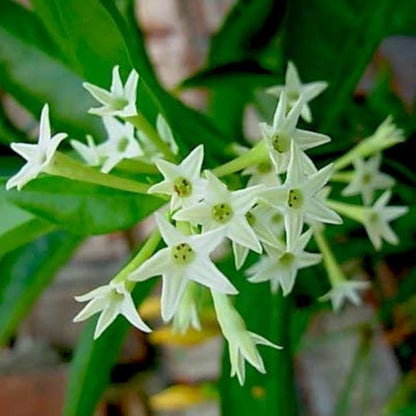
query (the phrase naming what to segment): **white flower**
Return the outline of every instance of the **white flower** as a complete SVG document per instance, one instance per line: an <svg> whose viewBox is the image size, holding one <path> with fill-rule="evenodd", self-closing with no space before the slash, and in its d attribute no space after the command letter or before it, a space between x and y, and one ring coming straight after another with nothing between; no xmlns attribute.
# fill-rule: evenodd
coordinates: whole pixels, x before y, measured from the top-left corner
<svg viewBox="0 0 416 416"><path fill-rule="evenodd" d="M272 343L261 336L247 330L244 321L234 308L227 296L211 291L214 302L217 318L223 334L229 345L229 354L231 365L231 377L236 375L241 386L245 381L245 361L247 361L261 373L266 373L263 361L257 348L257 344L268 346L277 349L283 348Z"/></svg>
<svg viewBox="0 0 416 416"><path fill-rule="evenodd" d="M49 108L47 104L45 104L41 113L38 144L16 143L12 143L11 148L28 162L20 169L18 173L9 179L6 184L6 190L16 187L19 191L29 182L37 177L42 172L46 171L59 145L68 135L64 133L59 133L51 137L51 133L49 117Z"/></svg>
<svg viewBox="0 0 416 416"><path fill-rule="evenodd" d="M394 185L394 181L392 177L379 171L381 160L381 154L379 153L366 161L365 161L360 158L355 159L353 163L355 170L353 178L349 184L342 192L342 195L349 196L361 194L365 205L368 205L372 203L374 196L374 191L378 189L386 189L391 187Z"/></svg>
<svg viewBox="0 0 416 416"><path fill-rule="evenodd" d="M301 150L292 141L291 153L291 157L285 182L283 185L275 188L270 188L263 193L264 199L270 204L283 212L288 246L293 246L295 239L301 232L304 221L311 222L316 221L334 224L339 224L343 221L336 212L327 207L321 191L329 180L332 170L332 164L328 165L320 170L308 176L305 175L302 154Z"/></svg>
<svg viewBox="0 0 416 416"><path fill-rule="evenodd" d="M125 117L134 116L137 114L136 103L137 87L139 78L138 74L133 68L128 77L124 88L119 73L119 67L118 65L113 68L112 75L112 82L110 91L89 83L83 83L83 86L104 106L97 108L90 108L89 113L101 116L114 116Z"/></svg>
<svg viewBox="0 0 416 416"><path fill-rule="evenodd" d="M107 285L99 287L83 295L74 297L77 301L82 302L88 301L89 302L74 319L74 322L82 321L87 319L99 312L101 313L97 323L94 335L94 339L98 338L112 323L118 315L124 315L127 320L133 325L142 331L147 332L151 332L151 330L144 322L139 315L132 299L130 290L128 290L126 282L122 281L118 283L112 281Z"/></svg>
<svg viewBox="0 0 416 416"><path fill-rule="evenodd" d="M211 173L207 171L206 174L208 182L204 200L193 206L183 209L175 214L173 218L180 221L188 221L202 225L202 230L207 231L215 229L222 230L225 236L231 240L241 245L257 252L261 252L262 250L258 237L250 226L246 217L247 212L253 207L257 200L259 193L264 187L260 186L250 187L242 190L234 191L229 191L224 183Z"/></svg>
<svg viewBox="0 0 416 416"><path fill-rule="evenodd" d="M284 222L282 213L275 208L268 205L261 201L259 201L254 208L249 211L246 215L248 222L258 237L261 242L273 247L279 247L281 243L279 240L282 236L284 231ZM233 241L232 245L236 269L239 270L243 265L249 253L249 249L234 242Z"/></svg>
<svg viewBox="0 0 416 416"><path fill-rule="evenodd" d="M250 276L249 281L254 283L270 281L272 293L276 293L281 286L284 297L291 292L294 286L296 277L299 269L305 268L319 263L323 257L319 254L306 252L304 249L308 243L313 232L309 230L294 240L291 246L281 244L277 248L266 246L267 256L262 256L258 263L255 264L247 270L247 275Z"/></svg>
<svg viewBox="0 0 416 416"><path fill-rule="evenodd" d="M249 167L242 171L242 175L251 175L247 183L247 186L252 186L256 185L261 184L268 186L277 186L281 184L281 181L276 169L275 165L268 160L266 160L260 163Z"/></svg>
<svg viewBox="0 0 416 416"><path fill-rule="evenodd" d="M378 250L382 247L382 238L391 244L397 244L399 240L397 236L388 223L405 214L408 210L408 208L404 206L386 206L391 197L391 191L385 191L379 198L371 208L366 208L364 212L363 224L372 243L377 250Z"/></svg>
<svg viewBox="0 0 416 416"><path fill-rule="evenodd" d="M197 302L197 292L200 287L194 282L190 281L187 284L182 298L180 302L177 310L173 318L173 322L172 324L173 330L183 334L191 327L197 330L201 330L201 326L199 318Z"/></svg>
<svg viewBox="0 0 416 416"><path fill-rule="evenodd" d="M173 211L179 208L191 206L195 204L203 198L206 180L201 177L201 170L204 154L204 150L203 145L199 145L178 165L159 159L156 163L157 167L164 177L163 181L154 185L149 188L149 193L157 193L166 194L171 196L171 210Z"/></svg>
<svg viewBox="0 0 416 416"><path fill-rule="evenodd" d="M186 236L178 230L163 217L156 214L157 223L167 247L159 251L146 261L135 271L128 278L134 281L143 281L153 276L161 275L163 279L161 309L163 320L169 321L175 313L182 298L187 282L194 281L223 293L235 294L237 291L224 274L220 272L208 256L219 244L223 236L222 232L218 230L198 235Z"/></svg>
<svg viewBox="0 0 416 416"><path fill-rule="evenodd" d="M267 92L278 97L280 97L282 93L286 94L288 100L287 104L289 108L292 108L300 97L301 96L305 97L301 112L301 116L305 121L310 122L312 121L312 115L308 103L310 101L320 94L321 92L327 88L328 83L320 81L304 84L302 84L295 66L292 62L288 62L285 79L285 85L270 87Z"/></svg>
<svg viewBox="0 0 416 416"><path fill-rule="evenodd" d="M134 126L129 123L123 123L112 117L103 117L103 122L108 135L108 140L98 146L98 153L101 158L104 158L104 162L101 171L108 174L118 163L124 159L131 159L142 155L143 153L138 142L135 137Z"/></svg>
<svg viewBox="0 0 416 416"><path fill-rule="evenodd" d="M87 135L87 145L81 142L76 140L71 140L70 143L76 152L80 155L87 165L95 167L101 165L102 159L100 155L99 148L95 143L91 135Z"/></svg>
<svg viewBox="0 0 416 416"><path fill-rule="evenodd" d="M156 122L156 129L158 134L162 141L168 144L170 149L174 155L177 155L179 150L178 146L173 136L173 134L168 124L162 115L158 114ZM159 151L157 147L154 143L144 132L139 130L138 133L139 139L145 156L153 161L163 158L163 154Z"/></svg>
<svg viewBox="0 0 416 416"><path fill-rule="evenodd" d="M283 92L280 97L274 116L272 125L271 126L266 123L260 123L260 128L268 149L271 160L276 167L278 173L286 172L290 157L291 143L294 142L303 150L307 150L317 146L321 145L330 141L328 136L318 133L304 130L296 128L299 117L303 104L303 97L300 97L288 114L286 114L286 94ZM305 160L305 169L309 168L308 167ZM309 161L309 167L314 165ZM307 158L306 154L304 157Z"/></svg>
<svg viewBox="0 0 416 416"><path fill-rule="evenodd" d="M356 305L361 305L361 299L357 292L360 290L365 290L371 285L367 282L361 281L346 280L342 280L333 284L333 285L330 291L318 299L321 301L326 301L330 300L332 304L334 311L339 311L346 300L348 300Z"/></svg>

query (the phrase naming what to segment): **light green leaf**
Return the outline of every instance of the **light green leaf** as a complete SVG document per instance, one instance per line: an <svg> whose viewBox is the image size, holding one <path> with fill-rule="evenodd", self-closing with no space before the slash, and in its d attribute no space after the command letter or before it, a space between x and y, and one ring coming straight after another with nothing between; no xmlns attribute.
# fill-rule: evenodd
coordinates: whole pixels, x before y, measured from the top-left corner
<svg viewBox="0 0 416 416"><path fill-rule="evenodd" d="M164 201L149 195L140 195L132 193L89 184L58 177L43 177L30 182L22 191L0 189L0 194L4 193L9 201L29 212L75 234L86 235L108 233L128 228L140 221L162 205Z"/></svg>

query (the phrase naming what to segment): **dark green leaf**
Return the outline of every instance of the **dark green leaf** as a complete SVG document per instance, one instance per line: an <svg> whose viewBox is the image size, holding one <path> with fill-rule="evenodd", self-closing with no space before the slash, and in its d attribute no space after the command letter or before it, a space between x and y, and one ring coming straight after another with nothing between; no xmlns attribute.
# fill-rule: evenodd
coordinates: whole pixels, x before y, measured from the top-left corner
<svg viewBox="0 0 416 416"><path fill-rule="evenodd" d="M23 209L74 233L84 235L107 233L130 227L144 218L162 205L163 201L149 195L141 195L56 177L43 177L30 182L22 191L11 190L6 192L4 189L0 191L6 194L7 199Z"/></svg>
<svg viewBox="0 0 416 416"><path fill-rule="evenodd" d="M10 337L22 318L24 318L42 291L51 281L59 269L67 260L80 242L80 238L64 232L55 232L6 255L0 260L0 344L3 344Z"/></svg>

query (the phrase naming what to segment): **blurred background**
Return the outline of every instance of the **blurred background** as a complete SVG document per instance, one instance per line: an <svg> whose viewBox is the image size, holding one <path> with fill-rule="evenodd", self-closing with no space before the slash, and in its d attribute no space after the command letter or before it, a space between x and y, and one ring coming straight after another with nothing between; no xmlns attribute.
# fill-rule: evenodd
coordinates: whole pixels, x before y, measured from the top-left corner
<svg viewBox="0 0 416 416"><path fill-rule="evenodd" d="M335 316L328 308L307 315L302 308L296 317L300 325L309 325L297 351L295 366L297 386L304 414L321 416L340 415L381 415L389 407L391 414L416 415L416 273L414 267L415 229L406 234L406 250L374 258L369 254L364 254L364 267L359 269L375 286L365 296L365 303L360 307L348 307ZM53 416L61 413L70 362L82 325L72 323L72 319L81 307L72 298L108 281L122 265L130 249L146 230L141 228L127 232L90 238L77 249L73 257L39 299L12 339L0 354L0 414L18 416ZM132 329L112 373L112 383L106 392L96 412L96 416L135 415L219 415L219 410L215 390L215 382L219 375L223 342L214 328L199 335L193 334L185 338L175 337L165 329L145 338L141 333ZM200 110L206 108L208 93L203 89L177 89L178 84L205 66L211 37L235 2L230 0L139 0L136 7L151 58L161 79L168 89L175 90L184 101ZM355 90L354 99L358 106L377 85L382 85L378 92L381 97L393 95L397 113L414 119L416 83L416 38L409 36L389 36L382 41ZM36 122L12 97L0 91L4 112L19 127L28 132L36 129ZM391 152L394 157L400 152L400 159L408 164L413 176L399 177L414 186L415 131L405 146ZM249 107L245 110L244 127L247 137L258 135L256 113ZM142 313L151 319L157 316L155 302L151 299L142 306ZM252 390L251 394L260 396L264 393L261 388ZM354 270L354 260L346 266Z"/></svg>

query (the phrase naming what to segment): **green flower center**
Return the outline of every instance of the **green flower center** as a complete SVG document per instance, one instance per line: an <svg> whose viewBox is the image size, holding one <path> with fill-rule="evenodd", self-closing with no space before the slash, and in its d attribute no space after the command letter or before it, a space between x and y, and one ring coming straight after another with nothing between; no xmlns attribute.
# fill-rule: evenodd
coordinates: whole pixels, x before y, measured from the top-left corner
<svg viewBox="0 0 416 416"><path fill-rule="evenodd" d="M299 93L296 91L288 91L287 93L287 97L289 101L295 101L299 99Z"/></svg>
<svg viewBox="0 0 416 416"><path fill-rule="evenodd" d="M173 184L174 189L177 194L181 197L188 197L191 195L192 191L192 186L191 182L187 179L183 177L179 177L177 178L176 178Z"/></svg>
<svg viewBox="0 0 416 416"><path fill-rule="evenodd" d="M192 262L195 256L195 253L189 244L185 243L180 243L171 248L171 256L174 262L181 265L184 265L189 263Z"/></svg>
<svg viewBox="0 0 416 416"><path fill-rule="evenodd" d="M275 224L280 224L282 222L283 218L283 216L281 214L277 213L275 214L271 217L271 221Z"/></svg>
<svg viewBox="0 0 416 416"><path fill-rule="evenodd" d="M362 180L363 184L369 184L371 182L372 178L372 177L371 173L368 172L363 175Z"/></svg>
<svg viewBox="0 0 416 416"><path fill-rule="evenodd" d="M117 98L113 99L112 104L113 109L118 110L122 110L128 105L128 101L124 98L120 97L121 98Z"/></svg>
<svg viewBox="0 0 416 416"><path fill-rule="evenodd" d="M115 289L111 291L110 296L110 302L119 302L123 301L124 297L123 295L118 292Z"/></svg>
<svg viewBox="0 0 416 416"><path fill-rule="evenodd" d="M257 172L261 174L265 174L270 172L272 170L272 166L270 162L268 161L263 161L257 165Z"/></svg>
<svg viewBox="0 0 416 416"><path fill-rule="evenodd" d="M226 203L220 203L222 204L218 204L214 205L212 211L212 215L215 220L216 221L220 223L224 223L228 222L231 218L233 214L233 211L230 205Z"/></svg>
<svg viewBox="0 0 416 416"><path fill-rule="evenodd" d="M129 143L129 142L128 138L122 138L118 141L117 146L117 150L120 152L124 152L126 149Z"/></svg>
<svg viewBox="0 0 416 416"><path fill-rule="evenodd" d="M253 226L255 224L256 220L256 219L255 215L251 212L247 212L246 215L245 215L248 222L250 226Z"/></svg>
<svg viewBox="0 0 416 416"><path fill-rule="evenodd" d="M291 189L289 191L287 203L290 208L297 209L301 209L303 205L304 200L302 192L298 189Z"/></svg>
<svg viewBox="0 0 416 416"><path fill-rule="evenodd" d="M283 266L290 266L294 259L294 255L293 254L289 252L285 252L279 259L279 263Z"/></svg>
<svg viewBox="0 0 416 416"><path fill-rule="evenodd" d="M276 134L272 136L271 141L273 148L279 153L285 153L289 151L290 149L290 139L287 137L283 135Z"/></svg>

